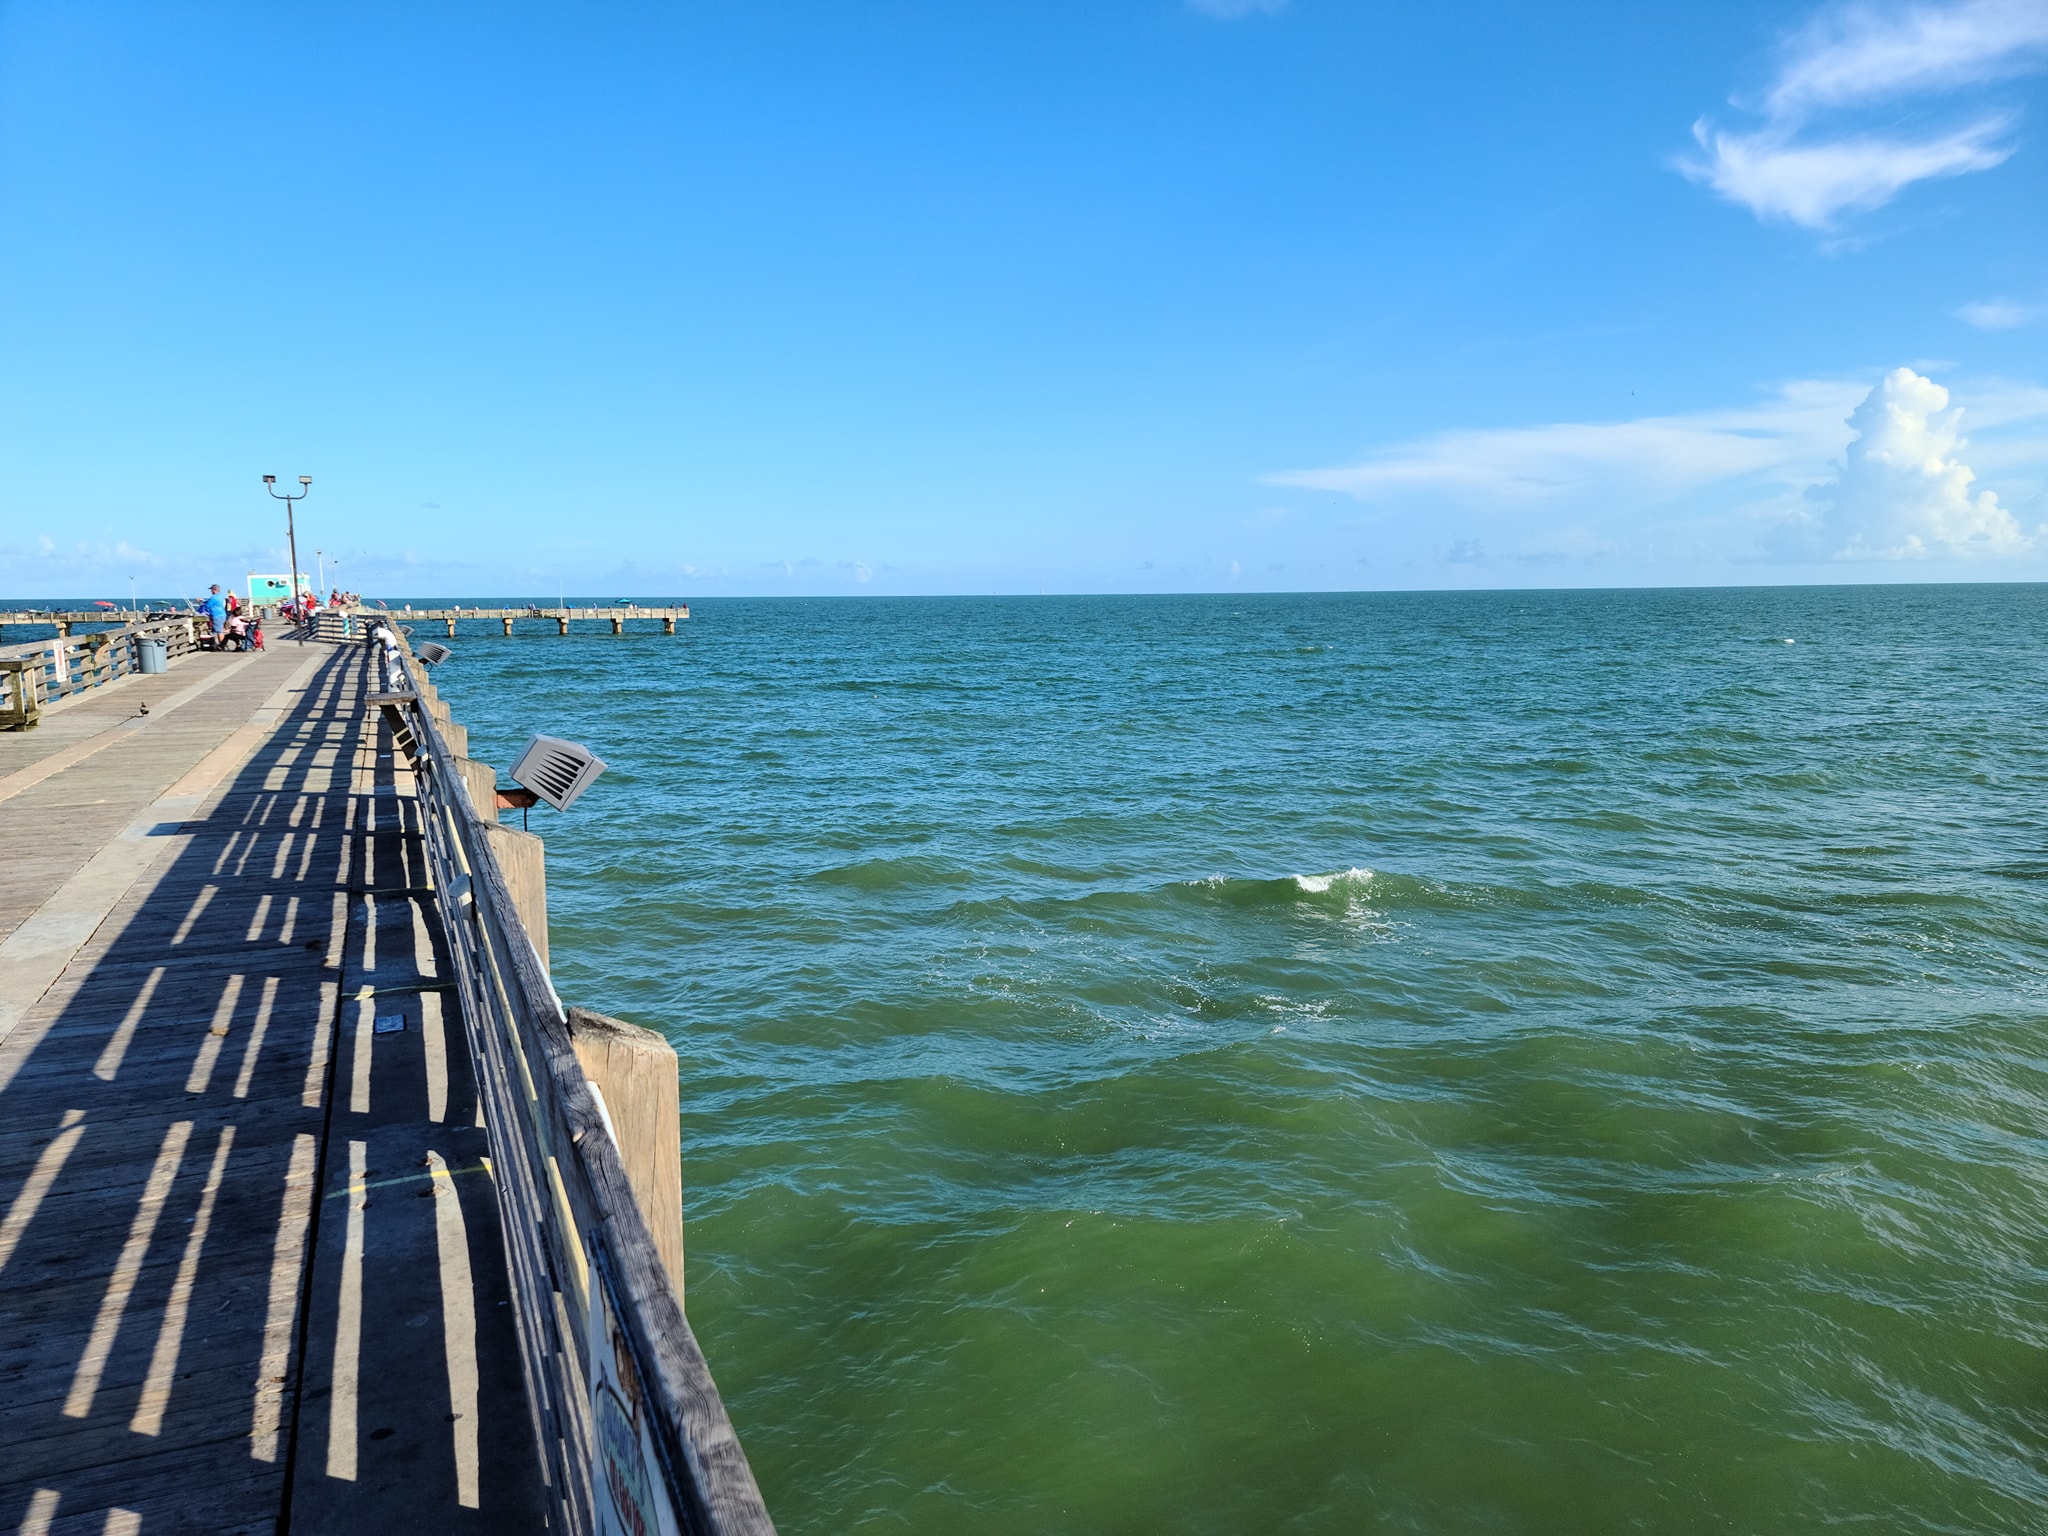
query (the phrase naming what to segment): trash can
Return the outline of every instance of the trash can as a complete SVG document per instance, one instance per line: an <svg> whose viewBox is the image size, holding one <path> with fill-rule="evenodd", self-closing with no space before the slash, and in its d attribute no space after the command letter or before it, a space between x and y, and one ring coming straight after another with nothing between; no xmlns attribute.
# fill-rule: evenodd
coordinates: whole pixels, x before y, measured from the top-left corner
<svg viewBox="0 0 2048 1536"><path fill-rule="evenodd" d="M168 644L164 638L152 636L141 636L135 640L139 671L144 674L162 674L167 671L168 659Z"/></svg>

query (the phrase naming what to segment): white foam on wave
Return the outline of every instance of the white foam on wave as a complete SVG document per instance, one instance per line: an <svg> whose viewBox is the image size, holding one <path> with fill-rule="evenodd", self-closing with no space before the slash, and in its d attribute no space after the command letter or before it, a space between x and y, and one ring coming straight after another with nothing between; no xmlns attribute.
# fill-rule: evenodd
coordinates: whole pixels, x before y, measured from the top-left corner
<svg viewBox="0 0 2048 1536"><path fill-rule="evenodd" d="M1331 874L1315 875L1294 875L1290 877L1303 892L1318 894L1328 892L1333 885L1364 882L1372 879L1373 871L1360 867L1354 867L1347 870Z"/></svg>

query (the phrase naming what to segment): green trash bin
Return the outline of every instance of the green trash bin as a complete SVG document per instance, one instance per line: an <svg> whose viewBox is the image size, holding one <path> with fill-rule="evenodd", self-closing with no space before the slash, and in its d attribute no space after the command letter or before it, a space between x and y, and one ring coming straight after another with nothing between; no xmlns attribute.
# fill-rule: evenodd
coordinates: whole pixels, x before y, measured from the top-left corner
<svg viewBox="0 0 2048 1536"><path fill-rule="evenodd" d="M141 636L135 642L139 671L144 674L163 674L168 670L168 644L164 638L152 636Z"/></svg>

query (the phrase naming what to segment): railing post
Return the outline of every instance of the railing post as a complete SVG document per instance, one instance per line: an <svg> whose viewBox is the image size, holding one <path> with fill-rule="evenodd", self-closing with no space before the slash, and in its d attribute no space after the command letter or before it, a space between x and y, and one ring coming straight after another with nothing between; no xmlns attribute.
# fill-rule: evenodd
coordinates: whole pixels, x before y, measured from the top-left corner
<svg viewBox="0 0 2048 1536"><path fill-rule="evenodd" d="M0 730L20 731L32 728L38 723L39 711L38 663L30 658L0 659Z"/></svg>

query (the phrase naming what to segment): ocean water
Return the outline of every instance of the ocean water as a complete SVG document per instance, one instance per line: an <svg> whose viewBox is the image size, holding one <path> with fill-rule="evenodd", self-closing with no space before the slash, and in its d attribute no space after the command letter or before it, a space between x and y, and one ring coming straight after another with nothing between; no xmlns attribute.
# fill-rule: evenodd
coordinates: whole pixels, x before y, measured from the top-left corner
<svg viewBox="0 0 2048 1536"><path fill-rule="evenodd" d="M564 997L667 1030L682 1056L689 1310L782 1532L930 1533L2038 1532L2048 1524L2048 750L2048 588L1887 588L1547 594L703 602L678 637L465 633L437 678L479 755L505 765L533 729L589 741L611 769L568 816L545 811L556 979Z"/></svg>

